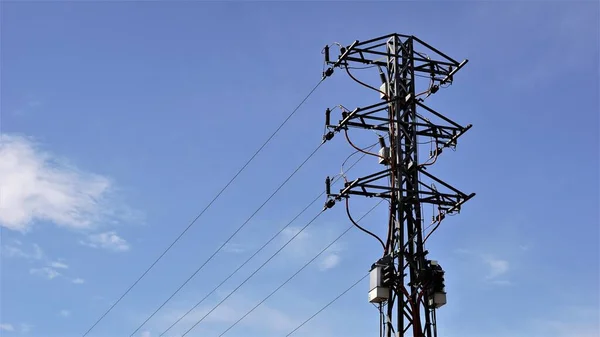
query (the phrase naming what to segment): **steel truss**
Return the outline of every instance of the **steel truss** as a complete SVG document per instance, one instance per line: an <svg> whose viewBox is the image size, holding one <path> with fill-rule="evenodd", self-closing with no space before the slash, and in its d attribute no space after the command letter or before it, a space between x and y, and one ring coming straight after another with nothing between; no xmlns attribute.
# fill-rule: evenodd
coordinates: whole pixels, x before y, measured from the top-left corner
<svg viewBox="0 0 600 337"><path fill-rule="evenodd" d="M471 125L462 126L424 104L424 99L453 82L453 77L468 61L458 62L414 36L390 34L363 42L356 41L349 46L340 46L340 53L336 60L330 59L330 46L324 48L325 60L329 67L323 74L324 78L332 75L335 69L344 69L352 79L380 94L381 102L352 110L342 109L341 118L337 123L331 123L331 110L326 111L326 126L328 131L324 136L324 142L333 138L335 134L355 128L386 132L389 137L389 147L382 141L382 149L377 156L386 168L375 173L346 182L343 188L337 193L332 193L328 177L327 184L328 201L325 208L333 207L335 202L354 195L385 198L390 201L390 213L387 238L382 258L372 266L390 266L393 272L389 286L389 297L380 303L385 309L383 328L385 336L406 336L423 337L437 336L436 319L437 296L442 292L445 304L445 291L443 287L443 271L440 266L427 259L424 244L428 237L424 237L421 204L431 204L437 206L437 215L433 216L432 223L435 231L446 215L460 211L461 206L475 195L462 192L436 177L427 170L447 148L455 148L459 137L470 129ZM356 79L350 70L357 64L361 66L371 66L379 70L381 81L379 88ZM418 140L424 137L433 139L434 149L426 160L419 161ZM428 90L416 94L416 78L424 76L430 80ZM422 177L435 184L424 183Z"/></svg>

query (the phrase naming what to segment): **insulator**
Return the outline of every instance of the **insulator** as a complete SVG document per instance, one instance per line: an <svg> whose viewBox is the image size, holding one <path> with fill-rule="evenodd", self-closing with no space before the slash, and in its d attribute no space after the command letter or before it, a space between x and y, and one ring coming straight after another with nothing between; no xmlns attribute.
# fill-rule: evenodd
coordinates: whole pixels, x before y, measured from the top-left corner
<svg viewBox="0 0 600 337"><path fill-rule="evenodd" d="M385 140L380 134L379 136L379 143L381 147L381 148L385 148L386 146Z"/></svg>
<svg viewBox="0 0 600 337"><path fill-rule="evenodd" d="M386 76L383 72L381 67L377 67L379 68L379 73L382 83L382 84L386 84L387 82L387 80Z"/></svg>
<svg viewBox="0 0 600 337"><path fill-rule="evenodd" d="M329 47L327 44L324 48L325 61L327 64L330 63L329 48Z"/></svg>
<svg viewBox="0 0 600 337"><path fill-rule="evenodd" d="M329 195L331 194L331 180L329 176L326 179L326 194Z"/></svg>
<svg viewBox="0 0 600 337"><path fill-rule="evenodd" d="M327 209L332 208L335 204L335 199L329 199L328 201L327 199L326 205L325 203L324 209Z"/></svg>
<svg viewBox="0 0 600 337"><path fill-rule="evenodd" d="M323 137L323 143L330 140L334 137L334 132L332 131L330 131L326 133Z"/></svg>
<svg viewBox="0 0 600 337"><path fill-rule="evenodd" d="M325 122L326 126L330 125L330 116L331 112L330 108L327 108L325 112Z"/></svg>

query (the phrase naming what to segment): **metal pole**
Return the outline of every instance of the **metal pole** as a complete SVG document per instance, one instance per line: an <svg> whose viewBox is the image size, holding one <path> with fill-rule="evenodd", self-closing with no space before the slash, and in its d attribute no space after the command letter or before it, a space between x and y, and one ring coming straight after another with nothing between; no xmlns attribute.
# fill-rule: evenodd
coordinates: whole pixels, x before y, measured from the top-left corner
<svg viewBox="0 0 600 337"><path fill-rule="evenodd" d="M437 337L435 309L445 304L442 266L427 259L424 248L422 203L437 205L440 213L435 214L435 230L445 215L460 209L461 205L475 195L463 193L424 170L425 164L419 162L418 147L420 137L430 137L436 148L435 156L424 161L435 161L444 148L455 145L457 138L470 129L470 125L464 127L423 104L416 95L417 74L429 74L430 82L425 98L438 91L443 84L450 84L455 74L467 61L459 63L413 36L390 34L362 42L356 41L347 47L342 47L338 59L334 61L329 61L329 52L325 62L332 66L324 74L325 78L333 74L334 68L344 68L352 79L371 90L379 91L385 102L356 109L343 115L338 125L331 125L330 110L326 112L327 127L330 131L323 137L324 141L330 141L336 133L351 127L372 130L387 131L390 143L388 150L380 153L379 163L390 168L379 172L349 181L338 193L332 194L326 182L328 198L325 208L332 208L337 201L354 195L389 198L390 204L387 236L382 258L372 266L371 274L376 283L369 293L369 301L387 306L385 318L379 323L385 337L402 337L411 335L415 337ZM356 78L349 70L349 63L379 66L383 86L379 89ZM439 191L421 180L421 174L430 181L438 183L450 192ZM440 122L436 123L416 113L418 107ZM390 279L377 273L390 274L390 263L394 274ZM417 45L428 52L415 51ZM381 149L386 150L384 140Z"/></svg>

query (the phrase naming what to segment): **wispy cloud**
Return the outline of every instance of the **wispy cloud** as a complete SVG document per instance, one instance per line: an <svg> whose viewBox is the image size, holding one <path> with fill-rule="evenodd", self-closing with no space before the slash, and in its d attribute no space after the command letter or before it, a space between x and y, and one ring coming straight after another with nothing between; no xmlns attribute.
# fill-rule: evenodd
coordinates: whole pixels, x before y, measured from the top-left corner
<svg viewBox="0 0 600 337"><path fill-rule="evenodd" d="M479 263L483 263L487 268L486 280L492 284L505 286L506 285L511 285L512 283L505 278L508 276L510 269L510 264L509 260L500 258L494 256L489 254L485 254L466 249L459 248L455 250L455 253L468 257L475 258Z"/></svg>
<svg viewBox="0 0 600 337"><path fill-rule="evenodd" d="M26 334L30 332L32 330L33 326L29 324L23 323L19 325L21 326L20 327L21 333Z"/></svg>
<svg viewBox="0 0 600 337"><path fill-rule="evenodd" d="M50 263L50 267L58 269L68 269L69 267L68 265L62 262L56 261Z"/></svg>
<svg viewBox="0 0 600 337"><path fill-rule="evenodd" d="M12 110L12 114L17 116L26 115L34 112L42 106L42 102L31 95L27 95L16 108Z"/></svg>
<svg viewBox="0 0 600 337"><path fill-rule="evenodd" d="M49 221L59 226L75 229L88 229L94 227L100 220L113 219L121 212L112 201L110 194L112 183L107 177L83 171L67 163L64 159L42 150L32 139L16 135L2 134L0 140L0 225L11 230L23 232L31 230L33 224L39 220Z"/></svg>
<svg viewBox="0 0 600 337"><path fill-rule="evenodd" d="M321 270L326 270L331 269L338 265L341 259L339 255L335 254L325 256L319 265Z"/></svg>
<svg viewBox="0 0 600 337"><path fill-rule="evenodd" d="M573 337L595 337L600 336L600 322L598 319L600 312L597 307L589 307L565 306L560 316L546 317L534 320L534 329L539 332L540 336Z"/></svg>
<svg viewBox="0 0 600 337"><path fill-rule="evenodd" d="M64 309L59 312L59 314L60 316L66 318L70 316L71 314L72 313L68 310L64 310Z"/></svg>
<svg viewBox="0 0 600 337"><path fill-rule="evenodd" d="M5 323L1 323L0 326L0 331L11 331L9 332L15 331L14 326L11 324Z"/></svg>
<svg viewBox="0 0 600 337"><path fill-rule="evenodd" d="M6 244L2 246L2 252L4 256L12 258L21 258L29 260L40 260L44 258L44 254L40 246L36 244L32 244L30 248L25 248L21 241L13 240L13 244Z"/></svg>
<svg viewBox="0 0 600 337"><path fill-rule="evenodd" d="M72 283L77 284L81 284L85 283L85 280L81 278L76 278L72 280Z"/></svg>
<svg viewBox="0 0 600 337"><path fill-rule="evenodd" d="M245 252L246 251L246 247L244 245L236 243L230 243L232 242L228 243L223 247L223 251L227 253L232 253L236 254Z"/></svg>
<svg viewBox="0 0 600 337"><path fill-rule="evenodd" d="M19 325L19 328L14 328L16 327L12 324L6 323L0 323L0 331L15 332L19 332L23 334L26 334L30 332L33 326L29 324L23 323Z"/></svg>
<svg viewBox="0 0 600 337"><path fill-rule="evenodd" d="M300 233L301 229L300 227L289 227L282 231L281 236L281 240L283 241L287 241L293 237L296 236L294 240L297 240L297 242L304 240L306 240L310 238L309 230L308 229L304 230Z"/></svg>
<svg viewBox="0 0 600 337"><path fill-rule="evenodd" d="M307 229L300 233L285 250L285 253L294 258L305 260L313 257L334 240L334 238L337 236L330 232L319 232ZM343 249L341 243L337 242L332 245L324 252L320 256L316 262L319 269L323 271L331 269L335 267L341 262L342 258L341 253ZM282 232L281 242L286 242L300 231L300 228L294 227L290 227Z"/></svg>
<svg viewBox="0 0 600 337"><path fill-rule="evenodd" d="M30 269L30 274L35 275L37 275L48 279L51 280L59 276L61 276L61 273L54 269L49 267L43 267L41 268L34 268Z"/></svg>
<svg viewBox="0 0 600 337"><path fill-rule="evenodd" d="M88 236L87 240L80 241L81 244L94 248L100 248L109 250L117 252L121 252L128 251L130 247L127 241L119 236L115 231L111 231L102 233L96 234Z"/></svg>
<svg viewBox="0 0 600 337"><path fill-rule="evenodd" d="M489 270L487 278L490 279L495 279L506 274L508 272L509 268L509 262L506 260L499 259L495 258L489 258L489 257L484 259L489 268Z"/></svg>
<svg viewBox="0 0 600 337"><path fill-rule="evenodd" d="M45 278L50 280L64 275L58 270L66 271L70 266L62 259L54 260L48 257L44 252L40 246L34 243L30 245L30 248L25 248L29 245L24 244L18 240L12 240L12 243L2 245L2 255L9 258L23 259L35 266L29 269L29 273L32 275ZM81 284L85 282L82 278L75 278L74 279L70 279L73 284ZM69 281L69 276L65 278Z"/></svg>
<svg viewBox="0 0 600 337"><path fill-rule="evenodd" d="M342 259L341 255L342 249L343 251L342 245L337 242L332 245L321 255L319 263L319 269L323 271L335 268L339 265Z"/></svg>
<svg viewBox="0 0 600 337"><path fill-rule="evenodd" d="M249 315L242 320L237 326L238 328L249 327L263 329L276 334L288 333L300 323L299 319L279 309L264 303ZM202 321L207 324L214 323L219 323L223 324L223 329L238 320L259 302L259 300L252 300L242 295L228 301L221 305ZM171 331L171 335L176 335L182 331L178 330L183 327L188 327L203 318L215 305L211 303L200 307L187 316ZM162 326L169 326L189 310L187 306L182 306L182 309L176 308L164 312L160 318L158 323ZM268 316L270 319L263 319Z"/></svg>

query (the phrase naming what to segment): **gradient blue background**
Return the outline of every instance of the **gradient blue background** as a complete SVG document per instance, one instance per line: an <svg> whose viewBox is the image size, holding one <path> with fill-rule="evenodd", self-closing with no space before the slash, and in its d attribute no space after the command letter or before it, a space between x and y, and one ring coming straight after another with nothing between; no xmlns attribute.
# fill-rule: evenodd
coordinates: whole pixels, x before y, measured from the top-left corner
<svg viewBox="0 0 600 337"><path fill-rule="evenodd" d="M146 268L211 199L321 77L323 45L336 41L345 44L393 32L413 34L457 59L470 59L451 87L433 96L428 104L463 124L473 123L473 129L460 139L457 152L445 152L431 172L478 197L467 203L460 216L448 218L427 247L447 271L448 305L438 311L439 336L564 337L599 336L599 315L599 6L597 2L230 2L2 2L1 87L2 133L34 137L45 150L67 159L82 170L109 177L118 188L118 200L143 215L144 220L118 225L103 224L131 243L130 251L119 253L91 249L78 243L85 234L41 220L26 234L2 228L3 246L16 239L28 245L37 244L50 256L62 257L85 283L77 286L58 278L49 280L29 274L29 261L3 255L1 273L1 324L11 324L15 331L1 331L2 336L79 337ZM339 104L351 107L377 102L377 94L356 84L340 71L325 81L277 137L175 247L89 336L127 336L241 224L318 144L323 131L323 109ZM350 148L340 136L327 144L245 228L234 240L245 252L220 254L168 305L139 332L138 336L158 336L174 313L190 307L324 189L324 176L337 173ZM354 230L341 241L339 265L323 271L312 265L265 303L269 309L251 315L226 335L231 336L283 336L367 272L379 253L377 242ZM349 225L341 205L325 213L311 228L310 237L280 255L228 301L229 309L201 325L190 336L216 336L277 286ZM368 302L366 280L301 329L295 336L376 336L378 313ZM205 304L214 304L281 245L281 240L272 245ZM382 206L362 223L382 234L386 212ZM374 204L354 197L353 212L358 217ZM319 201L294 224L300 227L322 208ZM353 134L361 145L376 141L373 134L357 131ZM191 325L189 321L172 331L173 337ZM364 160L363 173L379 167ZM69 310L69 317L61 317L60 310Z"/></svg>

